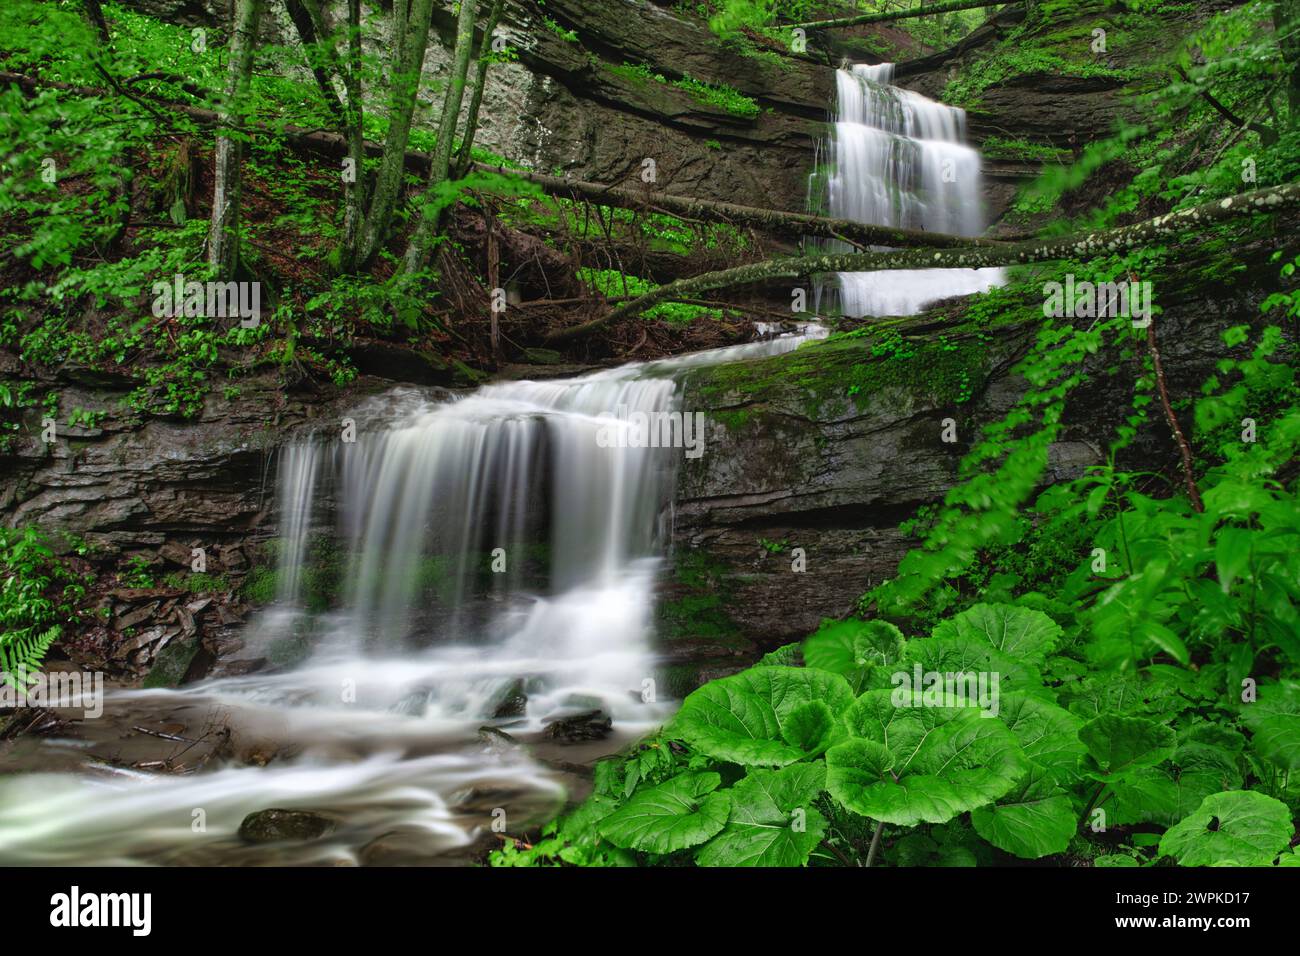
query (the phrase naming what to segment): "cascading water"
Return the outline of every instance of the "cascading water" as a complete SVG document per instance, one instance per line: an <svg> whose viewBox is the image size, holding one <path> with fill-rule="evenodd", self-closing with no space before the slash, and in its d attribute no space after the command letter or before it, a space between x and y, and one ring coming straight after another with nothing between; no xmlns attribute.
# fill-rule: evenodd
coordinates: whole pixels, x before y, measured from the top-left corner
<svg viewBox="0 0 1300 956"><path fill-rule="evenodd" d="M485 745L478 730L512 687L524 690L527 706L506 725L511 734L533 734L554 718L599 708L611 715L622 738L663 721L674 705L642 694L655 671L652 614L680 448L646 447L624 440L643 414L680 412L675 376L687 367L784 352L824 331L812 325L793 335L557 381L492 384L458 400L434 403L415 391L398 389L356 410L357 441L307 441L282 450L278 468L279 598L244 634L247 656L275 658L274 649L310 637L311 656L295 667L216 678L178 690L118 691L108 696L100 740L41 741L40 767L66 764L79 773L28 772L0 779L0 863L330 863L380 860L425 861L470 845L499 805L507 808L512 826L555 813L565 796L556 774L518 748ZM186 729L218 725L234 736L226 750L271 750L270 757L189 774L143 774L118 757L113 729L164 720ZM246 814L273 807L325 811L341 822L325 840L262 847L241 841L236 832ZM343 607L314 615L303 607L319 540L344 551Z"/></svg>
<svg viewBox="0 0 1300 956"><path fill-rule="evenodd" d="M970 236L980 235L985 225L981 208L981 161L978 152L965 144L965 112L892 85L894 64L860 65L837 70L837 110L827 149L828 169L814 173L811 195L829 216L870 224ZM819 288L822 308L838 306L845 316L912 315L939 299L983 291L1003 281L1002 269L920 270L838 274ZM835 252L853 251L848 244L833 240L824 245Z"/></svg>

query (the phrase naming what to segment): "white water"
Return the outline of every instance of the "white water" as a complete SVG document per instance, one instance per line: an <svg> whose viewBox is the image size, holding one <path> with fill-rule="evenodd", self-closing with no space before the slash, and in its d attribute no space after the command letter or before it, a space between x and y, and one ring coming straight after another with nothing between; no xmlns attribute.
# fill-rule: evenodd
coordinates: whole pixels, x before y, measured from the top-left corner
<svg viewBox="0 0 1300 956"><path fill-rule="evenodd" d="M236 745L275 753L266 767L232 763L190 774L152 774L103 766L87 771L88 740L40 740L41 767L70 763L78 773L26 773L0 778L0 864L368 863L368 845L424 862L473 842L502 807L511 829L556 813L565 793L555 774L520 750L486 745L476 735L506 688L523 679L528 698L526 714L505 725L511 734L530 734L558 716L602 708L624 737L660 723L675 705L643 694L654 672L652 600L668 532L678 449L599 447L596 431L620 405L646 412L673 411L679 400L674 376L687 367L785 352L824 331L809 326L796 335L556 381L491 384L457 401L434 404L412 390L397 390L356 411L357 443L305 443L284 449L279 465L280 602L246 630L250 657L296 634L310 634L316 651L299 667L208 680L179 690L121 691L110 695L104 718L112 729L171 720L193 739L204 725L230 728ZM333 835L310 843L261 847L243 844L236 832L246 814L271 807L325 810L343 821ZM301 608L313 539L323 534L347 553L344 608L315 616ZM533 592L523 585L521 554L540 539L550 553L548 585ZM507 572L488 571L489 552L504 547Z"/></svg>
<svg viewBox="0 0 1300 956"><path fill-rule="evenodd" d="M859 65L837 71L837 105L828 152L831 169L824 177L827 215L869 224L970 236L979 236L985 226L981 203L981 161L978 152L965 144L965 112L892 85L893 64ZM821 292L847 316L913 315L939 299L987 290L1003 280L1003 269L945 269L836 274ZM837 251L852 251L848 244L832 241L826 247Z"/></svg>

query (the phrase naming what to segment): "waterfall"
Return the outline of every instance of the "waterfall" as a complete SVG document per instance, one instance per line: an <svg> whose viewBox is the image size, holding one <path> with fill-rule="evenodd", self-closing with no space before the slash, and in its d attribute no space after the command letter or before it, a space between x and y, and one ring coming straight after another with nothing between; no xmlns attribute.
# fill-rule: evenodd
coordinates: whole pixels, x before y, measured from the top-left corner
<svg viewBox="0 0 1300 956"><path fill-rule="evenodd" d="M981 205L981 161L978 152L965 144L965 112L892 85L894 64L858 65L837 71L837 108L826 153L829 167L812 175L810 195L830 216L870 224L970 236L980 235L985 225ZM839 306L843 314L856 317L913 314L942 298L984 291L1002 281L1002 269L903 270L865 273L839 273L819 287L819 305ZM825 243L827 251L853 251L847 243L832 241Z"/></svg>
<svg viewBox="0 0 1300 956"><path fill-rule="evenodd" d="M115 691L94 729L116 754L126 727L179 719L188 736L220 724L230 752L202 773L152 775L90 759L80 774L39 772L53 759L75 767L89 750L83 741L47 742L39 771L0 777L0 863L321 864L367 862L379 851L413 862L455 858L506 808L512 829L555 816L566 798L556 772L520 748L485 743L479 728L489 721L546 749L544 729L556 718L599 708L613 717L615 735L605 751L662 723L676 705L646 691L658 665L653 640L654 596L668 542L675 471L684 449L631 443L639 415L685 416L677 380L690 367L782 353L826 332L810 324L792 335L558 380L495 383L458 398L439 399L409 388L394 389L353 409L355 443L332 428L281 450L278 460L278 600L240 632L246 660L276 659L275 648L310 635L311 654L295 666L266 667L169 690ZM343 821L336 833L318 841L262 847L242 842L236 833L245 815L272 807L329 812ZM324 611L306 606L322 548L339 560L340 606ZM523 688L526 706L494 721L504 691ZM193 743L175 745L180 764L203 764ZM195 807L204 809L206 830L193 830ZM252 750L256 762L228 758ZM492 570L496 549L506 570Z"/></svg>

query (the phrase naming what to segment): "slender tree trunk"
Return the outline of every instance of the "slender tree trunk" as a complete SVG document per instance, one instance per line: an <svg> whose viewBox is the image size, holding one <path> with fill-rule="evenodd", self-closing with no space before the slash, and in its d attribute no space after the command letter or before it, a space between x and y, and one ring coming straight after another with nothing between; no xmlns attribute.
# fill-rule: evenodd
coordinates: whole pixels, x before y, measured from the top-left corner
<svg viewBox="0 0 1300 956"><path fill-rule="evenodd" d="M429 209L434 188L447 179L473 45L475 28L476 0L461 0L452 65L444 100L437 138L416 227L406 248L402 270L407 273L418 272L425 263L439 223L440 213Z"/></svg>
<svg viewBox="0 0 1300 956"><path fill-rule="evenodd" d="M363 165L366 151L363 122L364 114L361 74L362 63L360 9L361 0L348 0L348 45L347 64L343 74L346 102L344 107L350 176L344 176L344 204L343 239L339 262L351 265L356 258L367 192Z"/></svg>
<svg viewBox="0 0 1300 956"><path fill-rule="evenodd" d="M325 104L331 113L336 127L343 133L346 128L346 120L343 105L333 85L331 74L339 72L336 59L326 41L328 33L318 0L285 0L286 9L300 38L308 64L311 69Z"/></svg>
<svg viewBox="0 0 1300 956"><path fill-rule="evenodd" d="M821 29L829 29L918 17L976 8L999 6L999 3L986 0L947 0L945 2L927 6L922 5L912 9L886 12L879 12L825 20L791 24L786 28Z"/></svg>
<svg viewBox="0 0 1300 956"><path fill-rule="evenodd" d="M433 0L409 0L409 6L399 0L395 5L395 23L400 10L406 10L403 27L398 36L398 54L390 71L389 126L366 217L362 225L356 258L349 268L362 268L371 261L385 240L393 217L405 167L405 153L427 45Z"/></svg>
<svg viewBox="0 0 1300 956"><path fill-rule="evenodd" d="M1287 84L1288 100L1292 123L1300 125L1300 5L1294 0L1274 0L1273 13L1274 26L1283 58L1289 73Z"/></svg>
<svg viewBox="0 0 1300 956"><path fill-rule="evenodd" d="M483 38L478 49L476 73L469 106L465 131L451 176L456 179L464 178L469 169L472 158L472 147L477 132L478 118L485 89L486 79L490 63L488 58L492 52L493 34L503 12L504 0L494 0L484 30Z"/></svg>
<svg viewBox="0 0 1300 956"><path fill-rule="evenodd" d="M229 60L224 98L218 112L219 125L216 141L212 217L208 240L208 262L218 279L229 279L234 275L238 262L242 148L237 136L243 124L240 113L250 81L251 69L262 0L236 0L229 47Z"/></svg>
<svg viewBox="0 0 1300 956"><path fill-rule="evenodd" d="M1258 190L1206 203L1127 226L1067 236L1028 240L991 247L898 250L888 252L821 255L768 260L679 280L653 290L599 318L575 326L553 331L544 337L547 342L563 341L584 335L614 321L637 315L658 303L737 286L806 278L827 273L926 268L979 268L1031 263L1067 258L1084 261L1160 241L1178 241L1187 235L1199 236L1206 224L1246 215L1280 212L1300 207L1300 182Z"/></svg>

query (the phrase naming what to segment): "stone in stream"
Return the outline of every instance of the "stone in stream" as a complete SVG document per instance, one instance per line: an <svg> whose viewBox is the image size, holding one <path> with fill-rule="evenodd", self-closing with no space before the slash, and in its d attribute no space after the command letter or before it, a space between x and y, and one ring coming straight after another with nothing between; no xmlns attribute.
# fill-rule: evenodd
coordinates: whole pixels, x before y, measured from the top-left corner
<svg viewBox="0 0 1300 956"><path fill-rule="evenodd" d="M549 723L546 729L546 736L563 743L573 743L603 739L609 735L612 729L612 719L603 710L595 710L562 718Z"/></svg>
<svg viewBox="0 0 1300 956"><path fill-rule="evenodd" d="M492 719L503 719L523 716L526 710L528 698L524 690L524 685L522 680L517 679L506 689L497 702L492 714Z"/></svg>
<svg viewBox="0 0 1300 956"><path fill-rule="evenodd" d="M248 843L263 843L292 840L301 841L314 840L333 832L337 824L333 819L312 811L271 808L250 814L242 822L239 829L239 836Z"/></svg>

